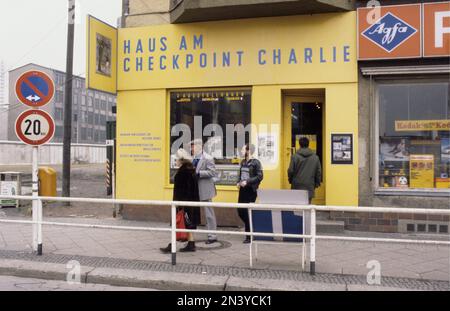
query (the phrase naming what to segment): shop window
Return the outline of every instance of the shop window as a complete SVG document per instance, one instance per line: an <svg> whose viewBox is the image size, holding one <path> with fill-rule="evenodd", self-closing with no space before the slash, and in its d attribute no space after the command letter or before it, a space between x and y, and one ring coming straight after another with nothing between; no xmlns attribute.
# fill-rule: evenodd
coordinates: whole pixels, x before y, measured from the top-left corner
<svg viewBox="0 0 450 311"><path fill-rule="evenodd" d="M450 189L450 115L449 82L412 82L406 83L382 83L378 84L379 118L379 159L378 163L379 173L378 183L380 188L414 189Z"/></svg>
<svg viewBox="0 0 450 311"><path fill-rule="evenodd" d="M205 152L209 154L214 158L219 175L216 185L233 185L237 184L239 165L239 153L244 144L248 142L250 137L251 107L251 90L210 90L207 91L170 92L171 116L171 142L170 169L171 183L176 172L175 153L179 146L189 149L188 141L198 138L196 131L202 135ZM189 135L184 131L178 131L182 129L189 129ZM182 140L185 144L178 146ZM233 127L233 131L227 130Z"/></svg>

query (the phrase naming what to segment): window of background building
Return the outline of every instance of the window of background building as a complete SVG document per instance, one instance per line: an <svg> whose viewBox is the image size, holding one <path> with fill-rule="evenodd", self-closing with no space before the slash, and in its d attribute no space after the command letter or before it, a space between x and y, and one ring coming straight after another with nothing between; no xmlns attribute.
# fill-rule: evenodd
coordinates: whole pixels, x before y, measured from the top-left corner
<svg viewBox="0 0 450 311"><path fill-rule="evenodd" d="M94 113L92 112L88 112L88 122L91 126L92 125L94 124Z"/></svg>
<svg viewBox="0 0 450 311"><path fill-rule="evenodd" d="M450 137L449 133L450 117L449 83L437 81L412 81L401 83L380 83L378 87L379 113L379 177L378 182L380 188L415 189L450 189Z"/></svg>
<svg viewBox="0 0 450 311"><path fill-rule="evenodd" d="M88 123L88 113L86 111L82 111L82 123Z"/></svg>
<svg viewBox="0 0 450 311"><path fill-rule="evenodd" d="M56 77L56 85L59 86L63 86L65 81L65 76L61 74L57 74Z"/></svg>
<svg viewBox="0 0 450 311"><path fill-rule="evenodd" d="M93 138L93 130L92 128L88 128L87 131L87 140L92 140Z"/></svg>
<svg viewBox="0 0 450 311"><path fill-rule="evenodd" d="M106 117L105 115L101 115L100 118L100 125L105 126L106 124Z"/></svg>
<svg viewBox="0 0 450 311"><path fill-rule="evenodd" d="M90 96L87 98L88 106L89 107L93 107L93 98L94 97Z"/></svg>
<svg viewBox="0 0 450 311"><path fill-rule="evenodd" d="M87 140L87 129L85 128L81 128L81 140Z"/></svg>
<svg viewBox="0 0 450 311"><path fill-rule="evenodd" d="M57 90L55 93L55 99L57 103L63 103L64 93L61 91Z"/></svg>
<svg viewBox="0 0 450 311"><path fill-rule="evenodd" d="M61 126L56 126L55 129L55 137L58 138L62 138L63 136L63 127Z"/></svg>
<svg viewBox="0 0 450 311"><path fill-rule="evenodd" d="M58 120L63 120L63 109L61 108L55 108L55 119Z"/></svg>
<svg viewBox="0 0 450 311"><path fill-rule="evenodd" d="M216 166L219 173L219 180L216 184L223 185L234 185L237 183L239 163L239 152L242 148L243 143L239 146L236 132L232 154L227 155L227 148L226 143L227 139L226 126L242 124L245 127L251 123L251 90L211 90L207 91L197 91L175 92L170 92L171 108L171 130L175 125L184 124L190 127L191 131L191 139L194 139L194 116L202 116L202 123L203 129L210 124L218 124L222 129L224 137L217 136L211 137L202 137L205 143L205 151L215 158ZM173 177L176 172L175 156L171 153L170 168L171 183L173 181ZM179 136L171 136L171 147L178 138L180 138L182 134ZM249 141L250 133L246 133L245 143Z"/></svg>

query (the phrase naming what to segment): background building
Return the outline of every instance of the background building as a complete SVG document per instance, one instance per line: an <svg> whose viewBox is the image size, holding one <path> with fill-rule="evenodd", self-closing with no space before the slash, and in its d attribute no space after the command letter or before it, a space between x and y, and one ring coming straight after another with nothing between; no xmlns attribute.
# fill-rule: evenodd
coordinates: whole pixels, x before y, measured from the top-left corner
<svg viewBox="0 0 450 311"><path fill-rule="evenodd" d="M7 110L8 106L8 102L6 96L6 77L5 66L3 61L1 61L0 64L0 140L7 140L7 126L8 114Z"/></svg>
<svg viewBox="0 0 450 311"><path fill-rule="evenodd" d="M419 208L450 208L450 133L449 129L450 119L450 34L436 31L435 26L441 22L433 19L438 16L435 12L450 12L450 1L413 0L393 1L382 1L383 5L379 19L391 13L402 23L408 23L407 31L416 31L412 36L406 37L397 36L396 44L389 53L375 44L376 36L367 38L363 34L370 25L361 25L358 34L360 42L359 73L359 141L360 152L359 184L360 194L359 205L364 206L389 206ZM369 214L360 219L356 219L351 215L339 215L340 219L345 220L347 228L365 230L439 233L447 233L449 229L449 219L445 216L398 215L398 217L381 213L374 213L371 218ZM357 1L357 8L365 8L368 1ZM443 27L448 27L450 18L446 17L443 22ZM435 42L442 42L442 48L435 48ZM392 21L385 19L385 25L389 26ZM365 20L367 16L361 16L360 22Z"/></svg>
<svg viewBox="0 0 450 311"><path fill-rule="evenodd" d="M7 140L8 130L7 132L8 120L8 106L4 105L0 105L0 140Z"/></svg>
<svg viewBox="0 0 450 311"><path fill-rule="evenodd" d="M73 117L72 124L72 143L95 144L104 144L106 140L106 122L115 120L115 114L113 114L113 108L116 104L116 96L107 93L91 90L86 90L85 85L85 79L74 75L73 82L73 104L72 113ZM36 70L41 71L49 75L53 80L55 84L55 95L52 101L42 109L49 113L54 119L56 124L55 135L52 142L63 142L64 94L66 79L66 75L64 72L48 68L33 64L29 64L13 70L9 71L9 85L14 85L19 76L25 72L31 70ZM26 106L19 102L16 96L14 88L10 87L9 94L8 129L8 140L14 141L18 141L14 129L14 123L19 114L26 110Z"/></svg>

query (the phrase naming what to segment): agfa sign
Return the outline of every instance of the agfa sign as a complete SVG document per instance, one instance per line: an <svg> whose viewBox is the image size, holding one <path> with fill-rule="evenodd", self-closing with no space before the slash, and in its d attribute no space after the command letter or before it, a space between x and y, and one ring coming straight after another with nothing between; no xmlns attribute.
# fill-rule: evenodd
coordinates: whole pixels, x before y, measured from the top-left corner
<svg viewBox="0 0 450 311"><path fill-rule="evenodd" d="M404 5L363 8L358 9L358 60L392 59L405 58L435 57L450 56L450 0L446 2ZM375 14L379 18L372 18Z"/></svg>
<svg viewBox="0 0 450 311"><path fill-rule="evenodd" d="M390 13L386 13L379 21L372 25L365 31L363 33L364 36L370 40L389 53L391 52L416 33L417 29L413 27L404 21L394 15Z"/></svg>

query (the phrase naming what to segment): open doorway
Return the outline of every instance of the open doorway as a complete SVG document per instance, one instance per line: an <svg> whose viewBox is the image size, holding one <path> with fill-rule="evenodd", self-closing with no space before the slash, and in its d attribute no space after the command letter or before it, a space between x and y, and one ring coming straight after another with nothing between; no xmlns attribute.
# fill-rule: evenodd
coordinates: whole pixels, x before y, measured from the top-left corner
<svg viewBox="0 0 450 311"><path fill-rule="evenodd" d="M324 129L325 108L324 95L320 94L316 91L313 95L301 96L286 96L284 100L284 119L283 130L285 151L284 162L284 178L284 188L290 188L287 176L287 170L292 155L300 148L299 144L299 140L302 136L308 138L310 142L310 147L318 156L322 165L322 184L320 188L316 190L316 194L312 204L325 205L325 200L324 167L323 163L324 155Z"/></svg>

